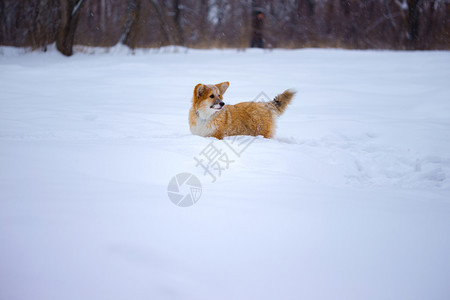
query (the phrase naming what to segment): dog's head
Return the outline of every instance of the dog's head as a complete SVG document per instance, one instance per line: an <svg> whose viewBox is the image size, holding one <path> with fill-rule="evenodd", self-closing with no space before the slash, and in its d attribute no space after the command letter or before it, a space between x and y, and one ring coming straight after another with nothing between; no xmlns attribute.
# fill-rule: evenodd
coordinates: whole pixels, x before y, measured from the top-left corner
<svg viewBox="0 0 450 300"><path fill-rule="evenodd" d="M223 82L218 84L210 85L196 84L193 95L193 107L200 117L204 119L208 119L212 115L218 111L222 109L225 104L223 101L223 95L229 86L229 82Z"/></svg>

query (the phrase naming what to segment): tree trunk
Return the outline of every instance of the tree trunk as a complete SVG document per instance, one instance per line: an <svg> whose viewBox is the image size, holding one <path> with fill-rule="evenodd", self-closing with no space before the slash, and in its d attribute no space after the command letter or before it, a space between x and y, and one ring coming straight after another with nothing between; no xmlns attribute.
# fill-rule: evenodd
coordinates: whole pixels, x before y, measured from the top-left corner
<svg viewBox="0 0 450 300"><path fill-rule="evenodd" d="M157 15L160 25L160 29L163 36L166 44L171 44L171 40L169 32L166 27L166 21L164 17L163 12L159 4L156 0L150 0L150 3L153 7Z"/></svg>
<svg viewBox="0 0 450 300"><path fill-rule="evenodd" d="M201 42L206 41L208 41L209 37L207 33L207 27L208 21L207 23L207 18L209 11L209 5L208 0L201 0L200 4L199 23L199 29L198 27L199 33L199 38Z"/></svg>
<svg viewBox="0 0 450 300"><path fill-rule="evenodd" d="M85 0L61 0L61 22L58 34L57 41L57 48L63 55L70 56L73 54L73 45L76 29L78 24L79 14L83 5L85 2Z"/></svg>
<svg viewBox="0 0 450 300"><path fill-rule="evenodd" d="M415 48L419 45L417 45L419 34L419 9L418 4L419 0L409 0L408 3L408 18L407 22L408 30L408 38L412 47Z"/></svg>
<svg viewBox="0 0 450 300"><path fill-rule="evenodd" d="M184 34L181 22L181 6L179 2L179 0L174 0L173 4L175 12L174 13L174 21L177 33L177 43L182 46L184 46L185 45Z"/></svg>
<svg viewBox="0 0 450 300"><path fill-rule="evenodd" d="M137 39L136 39L139 20L140 18L140 10L141 0L128 0L127 7L127 11L126 20L123 29L122 35L120 39L120 43L128 46L132 49L135 49L137 45Z"/></svg>

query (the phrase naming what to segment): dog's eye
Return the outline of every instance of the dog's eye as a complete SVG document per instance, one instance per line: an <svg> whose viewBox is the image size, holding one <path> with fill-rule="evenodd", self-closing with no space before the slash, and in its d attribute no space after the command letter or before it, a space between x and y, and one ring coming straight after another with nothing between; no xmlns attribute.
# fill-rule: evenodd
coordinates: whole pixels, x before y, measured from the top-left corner
<svg viewBox="0 0 450 300"><path fill-rule="evenodd" d="M210 98L212 98L216 97L212 94L211 96L210 94Z"/></svg>

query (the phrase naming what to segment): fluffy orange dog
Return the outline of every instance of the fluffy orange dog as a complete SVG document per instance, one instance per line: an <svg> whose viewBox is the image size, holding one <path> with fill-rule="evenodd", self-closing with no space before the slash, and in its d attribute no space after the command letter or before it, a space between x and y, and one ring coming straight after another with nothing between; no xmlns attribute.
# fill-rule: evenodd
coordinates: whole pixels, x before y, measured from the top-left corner
<svg viewBox="0 0 450 300"><path fill-rule="evenodd" d="M269 102L244 102L233 105L226 105L223 101L223 95L229 86L229 82L225 82L214 85L207 85L199 84L195 86L192 101L192 106L189 113L189 118L190 130L194 134L206 137L215 137L222 140L225 136L242 135L247 135L256 136L261 135L267 138L272 138L275 130L275 121L285 110L287 106L291 101L295 93L294 91L287 90L275 97L273 101Z"/></svg>

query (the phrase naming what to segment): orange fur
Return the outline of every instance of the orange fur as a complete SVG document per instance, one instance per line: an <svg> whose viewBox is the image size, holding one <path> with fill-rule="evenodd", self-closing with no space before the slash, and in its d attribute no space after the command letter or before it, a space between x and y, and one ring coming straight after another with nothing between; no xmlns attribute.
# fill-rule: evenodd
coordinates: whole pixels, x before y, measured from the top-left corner
<svg viewBox="0 0 450 300"><path fill-rule="evenodd" d="M189 113L189 121L191 133L206 137L210 136L222 139L227 136L240 135L247 135L256 136L261 135L268 139L274 137L276 118L282 114L292 99L295 93L294 91L288 90L277 96L270 102L244 102L233 105L224 105L223 101L223 96L229 85L228 81L214 85L207 85L199 84L195 86L192 102L192 106Z"/></svg>

